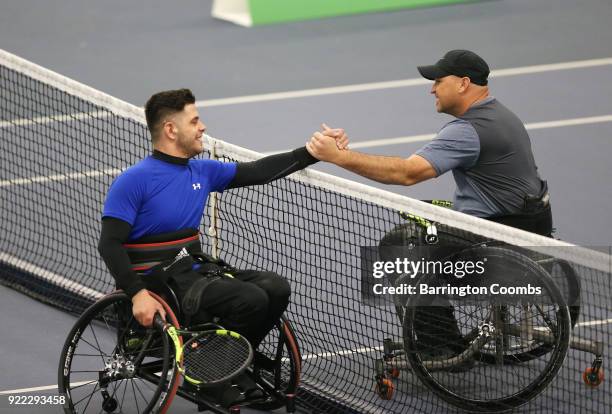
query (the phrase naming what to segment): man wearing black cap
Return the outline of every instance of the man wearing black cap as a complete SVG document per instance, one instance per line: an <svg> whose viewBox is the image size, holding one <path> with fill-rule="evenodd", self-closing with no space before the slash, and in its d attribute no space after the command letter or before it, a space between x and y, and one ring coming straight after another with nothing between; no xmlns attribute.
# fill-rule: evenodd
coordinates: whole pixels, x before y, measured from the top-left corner
<svg viewBox="0 0 612 414"><path fill-rule="evenodd" d="M451 50L434 65L417 67L422 76L434 81L431 92L435 97L436 111L457 117L443 126L435 138L408 158L378 156L347 150L338 150L334 140L323 132L314 134L307 146L308 151L316 158L327 161L381 183L411 185L438 176L452 170L457 187L454 197L453 208L464 213L484 218L543 235L550 236L552 232L552 219L546 182L540 179L531 148L530 139L524 126L518 117L489 94L488 83L489 67L483 59L473 52L465 50Z"/></svg>
<svg viewBox="0 0 612 414"><path fill-rule="evenodd" d="M528 134L518 117L489 94L488 83L489 68L486 62L475 53L465 50L451 50L434 65L417 67L422 76L434 81L431 92L436 98L435 104L438 112L450 114L456 118L444 125L435 138L406 159L398 157L387 157L365 154L349 150L338 150L332 137L325 133L314 133L306 148L316 158L327 161L366 177L384 183L410 185L439 176L452 170L456 184L453 208L459 211L550 237L552 230L552 219L546 182L540 179L534 159ZM442 296L438 304L419 311L415 325L420 344L425 353L457 355L465 349L465 340L458 328L453 308ZM452 370L468 369L474 362L470 360Z"/></svg>

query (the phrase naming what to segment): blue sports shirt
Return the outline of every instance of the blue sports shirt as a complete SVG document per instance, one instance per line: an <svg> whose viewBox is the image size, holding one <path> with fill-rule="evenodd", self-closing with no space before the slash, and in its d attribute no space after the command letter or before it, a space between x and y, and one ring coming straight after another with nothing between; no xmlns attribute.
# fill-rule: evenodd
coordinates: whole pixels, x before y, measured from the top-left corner
<svg viewBox="0 0 612 414"><path fill-rule="evenodd" d="M145 236L175 231L187 228L198 229L201 221L209 192L223 192L236 175L236 163L226 163L213 160L192 159L183 164L171 162L153 156L149 156L126 170L114 180L108 192L102 216L117 218L128 223L133 227L128 241L133 241Z"/></svg>

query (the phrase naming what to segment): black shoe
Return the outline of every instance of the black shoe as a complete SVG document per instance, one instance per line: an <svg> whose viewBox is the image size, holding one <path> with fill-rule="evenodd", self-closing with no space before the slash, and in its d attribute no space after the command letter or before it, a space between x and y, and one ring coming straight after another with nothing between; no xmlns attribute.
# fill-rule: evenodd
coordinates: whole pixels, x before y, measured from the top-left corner
<svg viewBox="0 0 612 414"><path fill-rule="evenodd" d="M276 361L270 358L258 351L254 351L253 364L256 368L262 369L269 372L275 372L277 365Z"/></svg>
<svg viewBox="0 0 612 414"><path fill-rule="evenodd" d="M187 382L186 381L185 389L192 392L209 404L218 405L224 408L228 408L234 405L244 402L244 395L238 387L228 383L219 385L204 387L197 387Z"/></svg>
<svg viewBox="0 0 612 414"><path fill-rule="evenodd" d="M263 398L265 395L263 391L249 375L242 373L232 380L232 383L236 385L241 391L245 399Z"/></svg>

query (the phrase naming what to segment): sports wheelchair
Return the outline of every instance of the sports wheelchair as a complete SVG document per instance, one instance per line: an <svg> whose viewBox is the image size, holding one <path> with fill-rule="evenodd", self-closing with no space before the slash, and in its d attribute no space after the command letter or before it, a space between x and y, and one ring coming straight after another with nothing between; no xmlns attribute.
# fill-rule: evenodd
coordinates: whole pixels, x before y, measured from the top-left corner
<svg viewBox="0 0 612 414"><path fill-rule="evenodd" d="M403 252L418 251L421 246L440 246L448 248L440 259L454 261L482 258L492 270L487 273L488 283L507 284L520 277L541 288L541 296L516 296L503 300L490 296L459 298L444 293L431 295L416 288L411 294L392 297L402 329L402 340L383 339L383 356L375 361L375 391L382 399L392 399L394 392L394 382L403 370L411 372L434 393L457 408L471 412L499 412L511 410L528 402L542 392L557 374L570 348L594 354L593 364L583 372L582 378L588 386L597 387L603 380L603 342L572 337L572 330L580 314L580 278L568 261L486 239L406 213L400 213L406 221L386 234L379 244L379 257L383 260L394 260L390 246L401 246ZM437 275L424 273L413 278L405 274L390 279L389 284L394 286L426 284L430 287L450 286ZM454 284L465 286L467 277Z"/></svg>
<svg viewBox="0 0 612 414"><path fill-rule="evenodd" d="M212 399L199 389L183 380L176 363L173 345L166 334L154 328L144 328L133 318L131 301L123 291L116 291L105 296L86 309L69 333L61 353L58 376L59 392L66 396L65 413L167 413L176 395L196 404L199 411L208 411L216 413L240 413L240 407L248 406L255 409L270 410L286 407L287 412L294 412L294 397L299 384L301 367L301 357L295 333L287 320L282 318L260 346L253 363L244 373L256 384L259 391L252 397L247 396L238 404L225 407ZM172 289L166 286L160 291L150 293L165 309L167 322L178 328L191 331L222 328L214 322L194 326L181 326L183 317L179 303Z"/></svg>

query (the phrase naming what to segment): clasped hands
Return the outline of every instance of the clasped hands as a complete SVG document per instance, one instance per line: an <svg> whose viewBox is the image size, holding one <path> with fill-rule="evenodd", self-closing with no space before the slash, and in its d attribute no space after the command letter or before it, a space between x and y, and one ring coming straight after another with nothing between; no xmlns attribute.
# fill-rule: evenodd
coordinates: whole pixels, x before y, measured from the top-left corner
<svg viewBox="0 0 612 414"><path fill-rule="evenodd" d="M349 139L343 128L331 128L325 124L322 124L322 130L315 132L307 143L306 148L312 156L322 161L334 162L343 150L348 150Z"/></svg>

